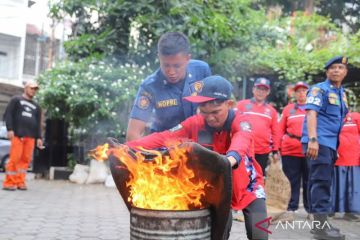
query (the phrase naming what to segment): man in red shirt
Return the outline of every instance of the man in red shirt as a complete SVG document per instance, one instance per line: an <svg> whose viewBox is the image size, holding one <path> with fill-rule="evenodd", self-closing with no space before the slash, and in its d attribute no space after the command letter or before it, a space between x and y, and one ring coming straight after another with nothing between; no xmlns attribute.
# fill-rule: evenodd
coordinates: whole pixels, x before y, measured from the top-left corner
<svg viewBox="0 0 360 240"><path fill-rule="evenodd" d="M267 166L268 161L270 152L272 152L275 160L279 160L279 156L278 152L279 148L279 140L278 115L276 110L269 104L265 101L270 93L270 81L265 78L259 78L255 81L252 93L253 91L253 98L239 101L237 105L237 109L247 115L252 126L252 130L254 138L255 146L255 158L261 166L264 176L266 176L265 170Z"/></svg>
<svg viewBox="0 0 360 240"><path fill-rule="evenodd" d="M165 146L166 142L176 139L189 140L196 142L220 154L223 154L230 163L233 168L233 183L232 208L236 210L243 210L247 235L248 239L268 239L268 235L266 231L262 230L254 225L267 217L266 213L265 196L262 173L259 164L254 160L253 138L251 132L251 126L247 120L247 116L234 111L232 108L234 102L230 99L232 90L232 86L229 81L220 76L211 76L199 81L195 82L193 87L196 91L192 96L184 97L185 100L199 104L199 114L189 118L170 130L152 134L141 139L125 143L130 147L135 148L142 147L148 149L153 149Z"/></svg>
<svg viewBox="0 0 360 240"><path fill-rule="evenodd" d="M294 211L298 210L299 201L301 184L302 182L304 207L306 211L308 211L307 190L308 174L306 158L302 151L302 145L300 141L302 134L303 124L306 112L305 110L306 94L309 87L305 82L300 81L295 84L294 88L296 103L289 103L283 110L279 125L280 130L282 163L283 169L291 184L291 197L288 206L289 213L293 216Z"/></svg>

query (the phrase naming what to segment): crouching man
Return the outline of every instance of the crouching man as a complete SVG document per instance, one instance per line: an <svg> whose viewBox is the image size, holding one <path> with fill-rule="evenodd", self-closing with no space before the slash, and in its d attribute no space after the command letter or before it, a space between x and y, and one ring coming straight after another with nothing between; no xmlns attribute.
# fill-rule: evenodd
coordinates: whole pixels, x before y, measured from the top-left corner
<svg viewBox="0 0 360 240"><path fill-rule="evenodd" d="M233 169L232 196L232 208L238 210L242 210L244 214L246 230L248 239L268 239L268 235L266 230L267 226L258 227L257 224L267 218L266 211L265 196L262 171L260 166L254 159L254 145L251 131L251 127L246 116L233 110L232 107L234 103L231 99L232 87L231 83L227 80L220 76L210 76L202 80L195 82L190 86L193 91L193 95L183 98L187 101L198 104L199 114L198 114L187 119L172 129L166 131L155 133L138 140L125 143L132 148L137 148L142 147L146 149L152 149L165 146L165 143L172 140L189 140L196 142L209 149L224 156L230 163ZM231 218L229 218L228 230L225 239L229 237L229 233L231 226Z"/></svg>

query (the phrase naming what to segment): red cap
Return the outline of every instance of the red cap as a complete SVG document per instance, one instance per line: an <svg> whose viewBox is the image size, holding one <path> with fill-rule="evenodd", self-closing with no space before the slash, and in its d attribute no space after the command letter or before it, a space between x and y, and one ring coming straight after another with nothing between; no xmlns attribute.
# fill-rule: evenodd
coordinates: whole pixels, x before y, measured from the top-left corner
<svg viewBox="0 0 360 240"><path fill-rule="evenodd" d="M302 87L308 89L309 87L310 86L306 83L302 81L300 81L296 83L294 87L294 91L295 91L299 88Z"/></svg>

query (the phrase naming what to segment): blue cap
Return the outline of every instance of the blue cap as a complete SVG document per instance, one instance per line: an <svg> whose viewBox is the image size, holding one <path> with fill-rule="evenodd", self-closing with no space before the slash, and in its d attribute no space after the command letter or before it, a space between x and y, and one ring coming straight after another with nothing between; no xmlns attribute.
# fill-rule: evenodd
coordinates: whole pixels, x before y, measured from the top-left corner
<svg viewBox="0 0 360 240"><path fill-rule="evenodd" d="M308 89L309 87L309 86L306 82L301 81L297 82L294 86L294 90L295 92L298 88L302 87Z"/></svg>
<svg viewBox="0 0 360 240"><path fill-rule="evenodd" d="M261 77L262 78L257 78L255 81L254 86L256 87L261 86L268 87L266 88L270 89L270 81L268 79Z"/></svg>
<svg viewBox="0 0 360 240"><path fill-rule="evenodd" d="M190 102L198 103L202 103L218 99L219 100L226 100L230 99L233 87L230 82L221 76L217 75L207 77L200 81L194 82L190 87L192 91L192 95L182 98Z"/></svg>
<svg viewBox="0 0 360 240"><path fill-rule="evenodd" d="M328 69L332 64L342 64L347 65L348 63L348 58L344 56L336 56L331 59L325 64L324 69Z"/></svg>

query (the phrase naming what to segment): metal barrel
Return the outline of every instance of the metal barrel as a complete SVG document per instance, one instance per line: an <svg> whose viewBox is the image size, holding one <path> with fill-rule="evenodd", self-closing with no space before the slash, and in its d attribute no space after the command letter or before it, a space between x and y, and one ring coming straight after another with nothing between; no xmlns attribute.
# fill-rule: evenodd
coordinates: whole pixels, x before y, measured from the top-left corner
<svg viewBox="0 0 360 240"><path fill-rule="evenodd" d="M152 210L148 209L132 208L130 212L130 240L173 240L177 239L182 240L211 240L211 215L209 209L175 211L167 210Z"/></svg>

